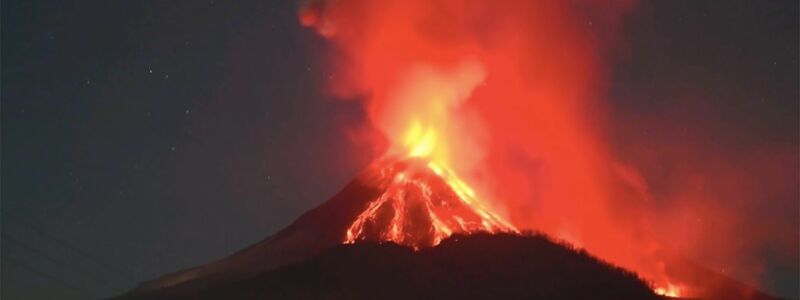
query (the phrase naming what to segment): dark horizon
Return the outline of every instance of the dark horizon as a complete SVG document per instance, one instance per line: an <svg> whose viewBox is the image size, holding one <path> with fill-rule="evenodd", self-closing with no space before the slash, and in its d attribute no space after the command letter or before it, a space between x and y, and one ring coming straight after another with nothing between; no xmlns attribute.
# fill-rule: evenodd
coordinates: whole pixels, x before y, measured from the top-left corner
<svg viewBox="0 0 800 300"><path fill-rule="evenodd" d="M131 290L135 285L164 274L217 260L283 229L303 213L329 199L375 158L373 144L359 138L359 131L370 124L358 101L338 101L323 88L330 74L323 67L331 43L298 23L298 4L293 1L251 1L232 3L212 1L196 2L137 1L129 3L101 1L70 3L35 1L3 1L2 6L2 200L2 258L0 282L4 299L77 299L109 297ZM760 266L759 288L773 295L794 298L800 297L800 200L800 160L800 105L798 5L796 1L747 2L643 1L622 23L618 54L609 54L609 80L601 99L608 102L611 150L646 168L642 171L658 204L668 210L676 172L702 165L710 169L696 170L699 186L747 185L749 191L764 198L747 201L737 199L722 203L745 213L734 217L744 237L764 236L754 249L740 245L747 264ZM704 181L706 173L732 173L733 165L750 176L728 181ZM710 265L722 264L714 249L702 249L692 258ZM737 277L745 271L733 269L729 275ZM681 147L690 142L701 150Z"/></svg>

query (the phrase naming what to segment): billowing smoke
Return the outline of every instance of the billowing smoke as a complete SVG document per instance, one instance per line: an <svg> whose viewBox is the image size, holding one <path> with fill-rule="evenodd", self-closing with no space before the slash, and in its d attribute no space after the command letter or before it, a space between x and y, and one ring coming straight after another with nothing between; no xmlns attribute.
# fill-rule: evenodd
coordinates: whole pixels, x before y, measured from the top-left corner
<svg viewBox="0 0 800 300"><path fill-rule="evenodd" d="M632 1L538 1L518 0L496 1L464 0L325 0L304 2L299 13L301 24L314 28L336 46L337 52L329 54L330 91L340 98L362 100L372 125L388 140L387 152L399 145L411 126L436 128L436 154L478 191L479 195L517 227L541 231L584 248L603 259L630 269L667 290L671 284L685 291L693 284L670 275L660 253L677 240L681 251L695 251L695 245L709 246L697 240L712 235L684 218L735 218L708 206L719 206L720 201L694 201L698 197L723 197L729 193L716 194L722 181L694 183L711 187L701 192L685 184L676 184L670 194L652 195L651 178L645 178L638 164L646 160L621 159L609 133L608 106L601 100L608 78L607 56L613 49L621 19L636 6ZM687 169L669 176L725 171ZM660 178L671 184L692 178ZM681 198L681 200L657 202L652 197Z"/></svg>

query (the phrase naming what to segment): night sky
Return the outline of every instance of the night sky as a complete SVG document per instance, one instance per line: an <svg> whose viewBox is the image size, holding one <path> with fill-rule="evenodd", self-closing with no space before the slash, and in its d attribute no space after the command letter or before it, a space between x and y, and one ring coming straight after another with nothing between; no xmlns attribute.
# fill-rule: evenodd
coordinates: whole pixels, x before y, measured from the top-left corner
<svg viewBox="0 0 800 300"><path fill-rule="evenodd" d="M301 214L328 199L374 158L370 142L355 138L367 121L359 102L334 100L323 88L328 73L319 67L330 46L324 39L298 24L296 1L86 1L11 1L2 4L2 299L81 299L107 297L130 290L135 284L166 273L218 259L282 229ZM607 92L615 149L635 161L648 162L639 149L690 139L702 139L707 153L727 153L718 160L739 160L758 145L783 145L798 150L798 1L729 2L661 1L643 3L623 24L619 55L613 55ZM798 192L796 183L790 189L772 193L748 218L798 228ZM764 249L766 292L798 298L798 264L769 263L775 251ZM791 180L799 173L796 154L783 165ZM702 154L669 156L690 162L706 160ZM643 171L657 182L661 174L656 169ZM798 233L787 239L797 247ZM675 163L666 157L657 164Z"/></svg>

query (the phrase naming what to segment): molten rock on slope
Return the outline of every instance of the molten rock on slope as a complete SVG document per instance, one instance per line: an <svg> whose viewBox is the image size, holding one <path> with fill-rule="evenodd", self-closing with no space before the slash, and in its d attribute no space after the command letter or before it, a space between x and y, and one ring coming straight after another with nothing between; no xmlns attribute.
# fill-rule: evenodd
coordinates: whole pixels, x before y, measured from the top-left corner
<svg viewBox="0 0 800 300"><path fill-rule="evenodd" d="M493 232L517 232L514 227L489 211L475 199L473 192L449 170L436 163L418 159L395 161L390 160L379 162L380 173L385 179L381 181L387 184L380 196L369 203L365 209L348 228L345 238L345 243L353 243L359 240L382 241L390 241L417 249L423 247L437 245L443 239L455 233Z"/></svg>

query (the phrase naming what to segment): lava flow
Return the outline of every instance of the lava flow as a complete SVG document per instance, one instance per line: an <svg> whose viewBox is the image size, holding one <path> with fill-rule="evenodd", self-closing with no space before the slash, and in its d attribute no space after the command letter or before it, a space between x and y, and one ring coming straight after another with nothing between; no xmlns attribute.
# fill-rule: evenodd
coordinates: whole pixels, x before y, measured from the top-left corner
<svg viewBox="0 0 800 300"><path fill-rule="evenodd" d="M452 171L442 164L432 160L428 157L435 144L434 136L430 130L428 134L420 134L419 128L412 128L407 138L410 144L408 159L385 159L377 163L381 174L389 184L378 198L368 203L366 208L348 228L344 242L351 243L362 240L390 241L417 249L428 246L434 246L453 233L496 232L517 232L516 228L491 211L477 199L474 191Z"/></svg>

